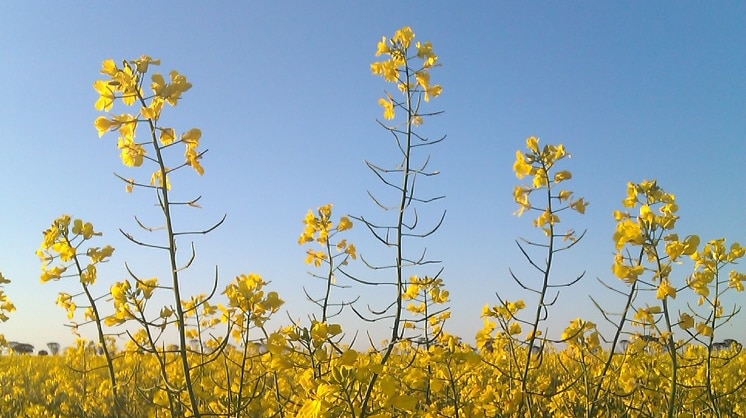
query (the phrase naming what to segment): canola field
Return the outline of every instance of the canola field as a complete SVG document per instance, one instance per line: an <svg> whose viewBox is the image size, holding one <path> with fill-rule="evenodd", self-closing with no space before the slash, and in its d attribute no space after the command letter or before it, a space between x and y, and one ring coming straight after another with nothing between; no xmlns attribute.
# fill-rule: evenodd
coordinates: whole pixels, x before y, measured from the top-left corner
<svg viewBox="0 0 746 418"><path fill-rule="evenodd" d="M190 245L175 245L218 228L225 218L204 230L181 229L180 211L199 207L198 200L174 201L171 189L197 187L180 181L184 176L205 174L201 129L176 130L166 117L192 86L185 75L173 69L167 76L154 71L161 61L148 56L122 62L106 59L94 87L98 95L94 108L104 113L93 121L99 136L114 134L123 165L139 171L140 178L119 176L127 193L137 189L152 195L165 227L147 229L152 242L125 233L132 244L162 255L169 277L140 277L126 267L129 278L113 282L99 276L97 266L111 259L116 251L90 222L64 214L53 220L40 243L41 282L62 281L70 288L56 299L73 324L96 333L93 340L79 339L75 346L47 357L12 353L0 356L0 417L360 417L746 417L746 354L738 341L718 339L717 329L737 317L740 308L723 306L723 294L743 291L746 274L735 270L746 249L723 238L703 239L696 235L678 236L676 197L652 179L628 184L621 208L613 213L617 228L610 233L617 251L610 264L618 282L606 285L620 296L622 311L597 305L600 314L615 330L603 337L594 322L577 317L558 335L543 335L558 288L570 288L583 277L557 283L552 263L585 236L563 226L584 214L590 202L568 190L573 173L560 167L570 155L563 144L543 144L533 135L518 152L512 169L521 183L512 190L518 216L530 217L538 237L516 240L525 262L542 280L532 287L510 271L529 297L510 301L497 294L498 303L482 309L483 328L473 337L447 333L449 291L434 262L425 258L421 243L440 227L444 214L432 225L419 225L419 217L437 197L417 195L414 183L438 174L419 153L445 138L431 140L419 134L422 124L440 111L425 109L443 90L430 76L440 64L432 43L417 41L410 26L380 40L370 71L394 86L377 101L383 109L382 132L393 139L401 163L389 168L367 163L382 187L398 196L389 224L376 224L363 217L334 216L332 203L307 212L298 241L318 286L304 291L317 308L307 320L278 328L269 325L285 302L258 273L242 274L221 290L216 279L206 294L186 295L180 285L196 255ZM387 277L378 283L348 272L349 263L359 262L358 249L346 235L352 227L362 228L396 254L387 266L365 265ZM352 349L350 340L365 330L344 330L336 317L342 309L355 312L362 320L387 324L389 339ZM337 300L338 279L363 291L388 289L390 306L363 314L353 304ZM12 320L12 297L3 286L11 281L0 273L0 321ZM172 333L178 337L177 345L164 342ZM681 294L698 303L683 302Z"/></svg>

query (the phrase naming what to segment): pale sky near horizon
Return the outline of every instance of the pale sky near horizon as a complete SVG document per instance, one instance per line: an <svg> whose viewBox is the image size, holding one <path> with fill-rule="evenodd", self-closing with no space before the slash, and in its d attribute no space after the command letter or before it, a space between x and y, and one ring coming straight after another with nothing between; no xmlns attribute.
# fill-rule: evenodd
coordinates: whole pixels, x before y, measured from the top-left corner
<svg viewBox="0 0 746 418"><path fill-rule="evenodd" d="M446 328L470 342L482 324L481 306L497 303L495 291L511 301L523 297L531 308L533 297L510 280L509 268L523 275L530 273L514 241L520 237L541 239L528 217L515 218L512 188L520 182L511 171L516 152L532 134L545 143L563 143L573 157L562 164L575 175L566 186L591 203L585 216L567 216L567 226L588 234L573 250L561 254L555 271L558 282L586 271L580 283L561 292L545 326L554 337L576 316L603 324L588 295L613 311L620 311L624 301L599 284L596 278L626 289L612 274L614 210L620 208L628 182L655 178L663 188L677 196L681 217L675 230L682 236L698 234L704 241L722 237L746 244L746 142L746 2L469 2L467 7L443 2L236 2L175 5L163 2L97 3L93 6L31 1L0 4L0 197L0 271L13 282L3 288L18 308L0 328L7 339L43 346L50 341L72 344L64 309L54 305L58 292L78 293L81 285L71 278L42 285L36 248L52 220L65 212L93 223L104 235L93 243L117 247L111 262L101 268L96 290L102 295L114 281L126 278L125 262L144 277L163 276L168 261L160 254L135 248L117 230L137 231L133 215L157 223L154 196L142 189L129 196L113 171L130 178L139 171L121 166L114 133L97 138L94 84L104 59L133 59L144 53L163 61L153 72L181 71L193 85L176 108L167 108L164 118L180 132L196 126L202 130L205 176L187 173L173 187L182 199L202 195L202 209L177 212L177 226L202 228L228 214L223 226L211 234L194 238L198 262L183 278L186 295L209 292L215 266L219 266L220 290L240 273L258 272L286 301L276 326L319 312L304 300L303 288L320 295L323 287L308 276L304 248L297 244L307 210L333 202L335 217L348 214L390 223L394 213L380 211L366 191L385 195L383 186L365 166L365 160L391 168L400 161L393 141L375 122L383 116L377 99L395 87L369 72L379 39L408 24L420 41L431 41L442 65L432 71L432 82L442 84L444 94L426 105L428 110L445 112L424 122L424 132L433 137L448 135L445 141L428 149L431 168L442 174L421 180L421 192L447 198L419 209L427 221L448 210L442 229L412 248L440 261L453 312ZM390 287L362 288L356 285L333 295L348 301L360 294L360 309L381 308L392 296ZM347 236L364 256L382 263L391 263L391 255L358 224ZM746 340L745 312L720 330L719 338ZM341 320L349 336L370 328L347 315ZM746 293L729 292L725 306L744 305ZM678 288L684 285L690 265L673 272ZM673 303L681 311L694 299L682 296ZM371 274L358 262L350 268L363 277ZM432 274L433 266L410 274ZM388 334L373 330L376 342ZM94 338L92 326L83 333Z"/></svg>

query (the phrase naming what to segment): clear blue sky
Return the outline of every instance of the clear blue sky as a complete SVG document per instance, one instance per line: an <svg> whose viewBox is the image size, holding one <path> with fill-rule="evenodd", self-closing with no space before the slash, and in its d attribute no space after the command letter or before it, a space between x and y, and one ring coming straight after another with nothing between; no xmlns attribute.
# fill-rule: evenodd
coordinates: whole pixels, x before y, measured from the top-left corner
<svg viewBox="0 0 746 418"><path fill-rule="evenodd" d="M431 167L442 172L423 188L447 199L422 211L433 215L448 209L443 229L426 241L429 255L441 260L454 314L447 328L470 341L481 324L481 306L496 303L496 290L508 299L531 298L510 280L507 268L528 272L514 241L517 237L539 238L528 217L515 218L511 191L518 182L511 169L515 153L530 135L540 136L543 143L564 143L574 157L564 166L575 174L569 187L592 203L586 215L567 218L568 226L588 230L586 239L559 259L557 280L586 271L586 279L562 293L550 314L550 334L556 335L576 316L603 322L587 298L590 293L612 310L620 310L623 302L597 284L596 276L623 288L612 275L614 210L620 208L627 182L655 178L679 199L681 219L676 228L681 235L697 233L705 240L721 237L746 244L746 144L746 5L742 2L630 2L471 2L460 8L448 2L212 2L198 6L161 2L100 3L81 5L29 1L0 4L0 197L0 271L14 281L5 289L18 308L0 330L9 339L43 346L47 341L72 342L63 309L54 305L58 291L76 292L80 285L73 279L44 284L39 281L40 264L35 252L50 221L65 212L92 222L117 250L111 262L100 270L99 294L126 277L125 260L142 276L164 275L165 259L134 247L122 238L117 228L135 232L134 214L156 223L153 195L141 190L129 196L113 171L129 177L136 173L120 165L115 134L99 139L94 128L96 94L92 87L104 59L133 59L145 53L162 60L161 72L179 69L195 86L163 117L180 131L199 126L203 133L205 176L188 175L174 186L178 197L202 196L203 209L177 213L177 224L187 228L203 227L227 213L225 225L208 236L195 238L199 260L184 281L187 294L209 291L213 267L219 265L221 288L240 273L259 272L287 302L277 324L315 312L303 297L302 286L319 295L322 286L308 277L303 247L296 245L306 211L332 201L337 215L348 213L386 222L393 214L380 212L365 191L382 192L383 187L365 166L364 160L391 166L399 160L389 135L375 123L382 113L377 100L389 86L369 70L380 37L410 24L420 40L431 40L443 66L434 70L431 78L445 89L427 108L446 112L425 125L430 136L448 135L446 142L431 148ZM391 256L358 225L349 235L362 255L386 263ZM338 298L360 294L375 307L392 298L391 289L353 289ZM720 335L746 340L744 315ZM689 271L685 265L675 273L680 287ZM364 326L345 319L348 332ZM743 293L727 300L744 305ZM358 264L353 271L368 275Z"/></svg>

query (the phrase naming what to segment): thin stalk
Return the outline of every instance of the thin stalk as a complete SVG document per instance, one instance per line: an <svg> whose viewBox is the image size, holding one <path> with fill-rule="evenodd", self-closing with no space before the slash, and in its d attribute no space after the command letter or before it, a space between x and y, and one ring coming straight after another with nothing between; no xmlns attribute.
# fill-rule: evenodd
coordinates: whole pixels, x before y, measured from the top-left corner
<svg viewBox="0 0 746 418"><path fill-rule="evenodd" d="M549 286L549 280L554 252L554 242L555 238L553 221L549 221L549 242L547 248L547 256L546 265L543 271L543 280L532 328L531 336L528 342L528 347L527 354L521 381L521 389L524 394L527 392L528 380L528 376L531 362L532 350L541 317L541 313L543 308L547 290ZM547 205L546 212L553 213L552 205L551 186L548 171L546 165L542 161L542 166L547 186L546 195L547 193Z"/></svg>
<svg viewBox="0 0 746 418"><path fill-rule="evenodd" d="M409 196L410 158L412 147L412 92L410 86L410 70L407 60L404 65L406 93L407 120L406 129L406 145L404 149L404 164L403 177L396 230L396 246L397 250L396 269L397 286L396 307L392 329L391 338L380 363L382 365L386 364L393 350L396 343L399 339L399 331L402 315L403 300L402 296L403 288L403 256L404 214L406 209ZM374 373L368 386L361 409L361 418L365 418L368 414L368 403L371 397L373 388L380 374Z"/></svg>
<svg viewBox="0 0 746 418"><path fill-rule="evenodd" d="M156 127L152 119L147 119L154 149L161 176L162 185L158 188L162 199L161 205L166 221L166 227L168 238L168 245L169 259L171 267L172 286L177 316L177 323L179 342L179 352L185 379L185 385L188 392L193 413L196 418L200 418L199 405L193 386L187 354L186 325L185 325L183 308L181 302L181 296L176 251L175 234L172 221L167 183L167 171L157 137L156 131ZM143 97L138 93L139 99L143 106L147 106Z"/></svg>
<svg viewBox="0 0 746 418"><path fill-rule="evenodd" d="M591 400L591 407L587 416L589 417L595 417L597 413L598 398L603 385L603 380L612 364L614 352L613 351L617 344L627 318L627 313L629 310L634 299L637 288L637 280L632 285L626 301L625 307L622 313L620 321L617 327L611 347L611 351L602 371L599 376L600 379L595 388L594 394ZM644 250L642 248L638 257L638 264L642 262L642 258L644 254Z"/></svg>
<svg viewBox="0 0 746 418"><path fill-rule="evenodd" d="M332 249L331 247L330 238L327 238L326 243L326 248L327 254L329 261L329 267L328 276L326 282L326 289L322 309L322 322L326 324L327 318L327 314L331 290L334 271L334 266Z"/></svg>
<svg viewBox="0 0 746 418"><path fill-rule="evenodd" d="M105 341L105 337L101 323L101 318L94 299L89 290L87 284L82 283L82 286L89 302L94 315L94 319L97 329L98 337L106 358L107 366L112 387L112 394L117 407L116 414L119 418L121 409L122 410L118 392L115 372L111 355ZM73 257L78 273L78 277L82 277L83 272L78 258L77 254ZM68 246L73 247L66 233L64 237L67 242Z"/></svg>
<svg viewBox="0 0 746 418"><path fill-rule="evenodd" d="M708 397L710 401L712 410L718 418L721 416L720 409L718 405L718 401L713 391L712 378L712 348L714 340L714 332L716 324L717 312L717 304L719 301L719 265L717 262L715 265L714 279L715 287L715 302L712 303L713 311L712 320L710 325L713 331L710 336L709 340L706 366L707 368L706 373Z"/></svg>

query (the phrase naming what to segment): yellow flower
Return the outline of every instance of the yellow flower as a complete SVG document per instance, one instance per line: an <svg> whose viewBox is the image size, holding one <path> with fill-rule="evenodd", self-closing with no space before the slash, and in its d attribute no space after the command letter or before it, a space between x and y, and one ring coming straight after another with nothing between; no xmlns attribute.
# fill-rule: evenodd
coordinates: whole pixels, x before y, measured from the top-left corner
<svg viewBox="0 0 746 418"><path fill-rule="evenodd" d="M637 186L633 183L629 181L627 189L627 198L622 201L623 205L630 208L634 207L638 201L638 196Z"/></svg>
<svg viewBox="0 0 746 418"><path fill-rule="evenodd" d="M164 102L162 98L158 97L154 97L150 105L141 109L142 116L148 119L155 120L159 120L160 116Z"/></svg>
<svg viewBox="0 0 746 418"><path fill-rule="evenodd" d="M649 205L647 204L643 204L645 205L641 205L639 218L645 222L649 225L653 225L655 220L655 216L652 211Z"/></svg>
<svg viewBox="0 0 746 418"><path fill-rule="evenodd" d="M159 315L160 317L161 318L166 319L173 315L174 311L168 307L166 307L164 306L161 310Z"/></svg>
<svg viewBox="0 0 746 418"><path fill-rule="evenodd" d="M127 179L126 180L126 189L127 193L132 193L134 189L135 183L135 182L133 178L129 178Z"/></svg>
<svg viewBox="0 0 746 418"><path fill-rule="evenodd" d="M327 254L320 251L316 251L309 249L307 253L306 263L309 264L313 263L316 267L320 267L323 262L327 258Z"/></svg>
<svg viewBox="0 0 746 418"><path fill-rule="evenodd" d="M98 132L99 137L101 137L107 132L114 126L117 126L111 122L106 116L100 116L95 120L94 124Z"/></svg>
<svg viewBox="0 0 746 418"><path fill-rule="evenodd" d="M613 236L613 239L616 243L617 250L621 250L627 243L631 243L635 245L642 245L644 241L644 237L642 233L642 228L639 223L629 219L625 219L617 224L617 229Z"/></svg>
<svg viewBox="0 0 746 418"><path fill-rule="evenodd" d="M571 156L566 151L564 144L559 144L557 145L548 145L547 149L549 153L548 160L552 162L558 161L558 160L562 159L567 156Z"/></svg>
<svg viewBox="0 0 746 418"><path fill-rule="evenodd" d="M135 64L137 71L141 73L144 73L148 71L148 67L150 64L155 65L160 65L160 59L153 59L147 55L143 55L138 59L133 60L132 63Z"/></svg>
<svg viewBox="0 0 746 418"><path fill-rule="evenodd" d="M656 297L659 299L664 299L669 296L675 299L676 297L676 289L669 284L671 283L667 280L663 280L660 284L658 288Z"/></svg>
<svg viewBox="0 0 746 418"><path fill-rule="evenodd" d="M138 281L136 287L140 291L142 291L144 299L150 299L152 295L154 290L158 287L158 280L156 276L152 278Z"/></svg>
<svg viewBox="0 0 746 418"><path fill-rule="evenodd" d="M305 244L305 243L314 241L314 238L312 233L308 234L310 233L304 231L301 235L298 241L298 244L301 245Z"/></svg>
<svg viewBox="0 0 746 418"><path fill-rule="evenodd" d="M76 249L67 242L67 240L63 240L56 243L52 245L52 250L56 252L60 255L60 259L63 261L69 261L76 256Z"/></svg>
<svg viewBox="0 0 746 418"><path fill-rule="evenodd" d="M43 266L42 269L41 281L46 282L52 280L56 280L60 279L62 274L66 271L66 267L62 266L56 266L51 269L46 268L46 266Z"/></svg>
<svg viewBox="0 0 746 418"><path fill-rule="evenodd" d="M629 284L633 283L637 280L638 276L644 273L644 268L642 265L638 265L632 266L625 264L625 260L621 253L617 253L615 257L615 261L612 267L612 271L618 278L622 279Z"/></svg>
<svg viewBox="0 0 746 418"><path fill-rule="evenodd" d="M696 328L697 332L703 336L712 336L713 332L713 330L710 326L703 322L701 322L696 325Z"/></svg>
<svg viewBox="0 0 746 418"><path fill-rule="evenodd" d="M90 257L93 263L97 263L103 261L112 255L114 251L113 247L108 245L101 249L97 247L92 247L87 250L87 256Z"/></svg>
<svg viewBox="0 0 746 418"><path fill-rule="evenodd" d="M146 151L144 147L140 144L135 143L133 139L129 139L120 137L118 143L118 148L122 150L121 155L122 162L127 166L132 167L138 167L142 165Z"/></svg>
<svg viewBox="0 0 746 418"><path fill-rule="evenodd" d="M110 291L113 298L115 302L122 303L126 303L127 296L129 292L131 287L129 281L125 281L123 282L117 282L113 285L111 287Z"/></svg>
<svg viewBox="0 0 746 418"><path fill-rule="evenodd" d="M318 208L319 215L322 217L322 220L327 220L331 217L333 205L330 203L327 204Z"/></svg>
<svg viewBox="0 0 746 418"><path fill-rule="evenodd" d="M387 39L384 35L379 43L378 42L376 56L379 56L383 54L387 54L390 53L390 49L387 42Z"/></svg>
<svg viewBox="0 0 746 418"><path fill-rule="evenodd" d="M374 62L371 66L371 70L374 74L383 76L386 81L393 82L397 82L399 73L397 63L392 60L386 60L388 61Z"/></svg>
<svg viewBox="0 0 746 418"><path fill-rule="evenodd" d="M535 170L533 166L529 164L524 154L519 149L516 153L516 160L513 166L513 169L518 179L522 179L528 175L534 174Z"/></svg>
<svg viewBox="0 0 746 418"><path fill-rule="evenodd" d="M548 175L547 171L543 168L537 168L534 173L533 184L534 188L540 188L548 185Z"/></svg>
<svg viewBox="0 0 746 418"><path fill-rule="evenodd" d="M384 118L388 120L394 119L395 115L394 102L390 99L380 98L378 102L384 109Z"/></svg>
<svg viewBox="0 0 746 418"><path fill-rule="evenodd" d="M415 77L419 85L421 85L426 91L429 87L430 83L430 76L429 72L423 70L415 72Z"/></svg>
<svg viewBox="0 0 746 418"><path fill-rule="evenodd" d="M262 307L274 313L278 311L280 307L284 304L284 300L280 298L278 292L272 291L268 293L266 298L261 303Z"/></svg>
<svg viewBox="0 0 746 418"><path fill-rule="evenodd" d="M198 147L201 136L201 129L193 128L181 135L181 141L187 145L187 147Z"/></svg>
<svg viewBox="0 0 746 418"><path fill-rule="evenodd" d="M416 43L417 51L417 56L424 60L423 67L426 68L432 67L436 63L438 58L433 51L432 43L428 42L422 43L418 42Z"/></svg>
<svg viewBox="0 0 746 418"><path fill-rule="evenodd" d="M730 250L727 256L727 261L732 262L746 255L746 247L742 247L737 241L731 245Z"/></svg>
<svg viewBox="0 0 746 418"><path fill-rule="evenodd" d="M356 246L355 248L354 244L348 244L346 249L345 251L352 259L356 259Z"/></svg>
<svg viewBox="0 0 746 418"><path fill-rule="evenodd" d="M409 47L412 40L414 39L415 35L410 26L405 26L395 32L393 39L396 42L400 42L405 49Z"/></svg>
<svg viewBox="0 0 746 418"><path fill-rule="evenodd" d="M553 225L559 222L560 218L555 214L546 209L537 219L534 220L534 225L538 227L549 225Z"/></svg>
<svg viewBox="0 0 746 418"><path fill-rule="evenodd" d="M694 318L690 315L686 313L681 313L680 317L679 326L683 329L689 329L693 327L694 325Z"/></svg>
<svg viewBox="0 0 746 418"><path fill-rule="evenodd" d="M194 168L198 172L199 176L204 174L204 169L199 161L202 154L197 152L194 148L188 147L185 153L186 161L187 159L187 164Z"/></svg>
<svg viewBox="0 0 746 418"><path fill-rule="evenodd" d="M558 183L562 181L571 179L572 175L570 171L564 170L556 173L555 174L554 179L555 183Z"/></svg>
<svg viewBox="0 0 746 418"><path fill-rule="evenodd" d="M449 291L445 290L441 290L440 288L433 288L435 289L431 289L431 297L434 303L445 303L449 301L449 295L450 295Z"/></svg>
<svg viewBox="0 0 746 418"><path fill-rule="evenodd" d="M337 366L348 368L354 368L356 364L358 357L358 353L353 349L348 349L341 355L337 361Z"/></svg>
<svg viewBox="0 0 746 418"><path fill-rule="evenodd" d="M570 207L578 212L578 213L583 214L585 213L586 208L589 204L588 202L584 201L584 197L570 203Z"/></svg>
<svg viewBox="0 0 746 418"><path fill-rule="evenodd" d="M110 84L103 80L97 80L94 84L94 89L99 93L99 97L96 102L95 105L96 110L103 111L109 111L113 106L114 101L116 97L113 89Z"/></svg>
<svg viewBox="0 0 746 418"><path fill-rule="evenodd" d="M60 292L57 299L56 303L66 309L68 313L68 319L72 319L77 308L77 306L73 300L73 296L67 293Z"/></svg>
<svg viewBox="0 0 746 418"><path fill-rule="evenodd" d="M169 145L175 141L176 137L176 133L174 129L172 128L159 128L161 132L160 136L160 140L163 145L165 146Z"/></svg>
<svg viewBox="0 0 746 418"><path fill-rule="evenodd" d="M96 233L93 228L93 225L89 222L84 222L80 219L75 219L72 230L74 234L82 235L86 240L90 238L95 235L101 235L101 233Z"/></svg>
<svg viewBox="0 0 746 418"><path fill-rule="evenodd" d="M442 92L442 86L440 85L434 85L432 86L427 88L425 92L424 100L429 103L430 98L434 98L439 96Z"/></svg>
<svg viewBox="0 0 746 418"><path fill-rule="evenodd" d="M744 286L743 281L746 280L746 274L742 273L732 270L729 274L729 287L734 288L740 292L744 290Z"/></svg>
<svg viewBox="0 0 746 418"><path fill-rule="evenodd" d="M344 216L340 218L340 220L339 224L337 228L338 231L342 231L350 229L353 227L353 224L347 216Z"/></svg>
<svg viewBox="0 0 746 418"><path fill-rule="evenodd" d="M110 76L114 76L119 70L116 64L113 59L108 59L103 61L101 72L102 73Z"/></svg>
<svg viewBox="0 0 746 418"><path fill-rule="evenodd" d="M159 169L152 174L150 184L153 186L160 187L164 187L163 179L163 175L162 171ZM167 174L165 177L166 178L165 185L166 189L168 190L172 189L171 188L170 180Z"/></svg>
<svg viewBox="0 0 746 418"><path fill-rule="evenodd" d="M417 276L413 276L413 279L412 277L413 282L408 284L406 290L402 295L403 298L409 300L415 299L419 294L421 289L421 286L415 281L416 277Z"/></svg>
<svg viewBox="0 0 746 418"><path fill-rule="evenodd" d="M531 204L529 200L529 196L532 190L533 189L523 186L516 186L514 189L514 198L515 202L519 204L520 208L513 214L520 216L527 210L531 209Z"/></svg>
<svg viewBox="0 0 746 418"><path fill-rule="evenodd" d="M134 73L131 66L126 62L123 68L112 75L112 80L108 83L117 90L123 93L121 97L124 104L129 106L135 103L139 93L138 78Z"/></svg>
<svg viewBox="0 0 746 418"><path fill-rule="evenodd" d="M96 268L94 264L89 264L85 270L81 272L80 276L80 280L82 284L87 285L91 285L95 283L97 276L97 272Z"/></svg>
<svg viewBox="0 0 746 418"><path fill-rule="evenodd" d="M691 277L687 279L688 286L692 289L698 294L703 297L709 296L710 290L709 285L714 279L714 275L712 271L706 270L704 271L697 271L693 273Z"/></svg>
<svg viewBox="0 0 746 418"><path fill-rule="evenodd" d="M151 76L152 83L151 87L155 94L167 101L170 105L175 106L183 93L191 88L192 84L188 82L185 76L180 74L176 71L171 71L170 73L171 83L166 83L164 77L160 74L156 73Z"/></svg>

